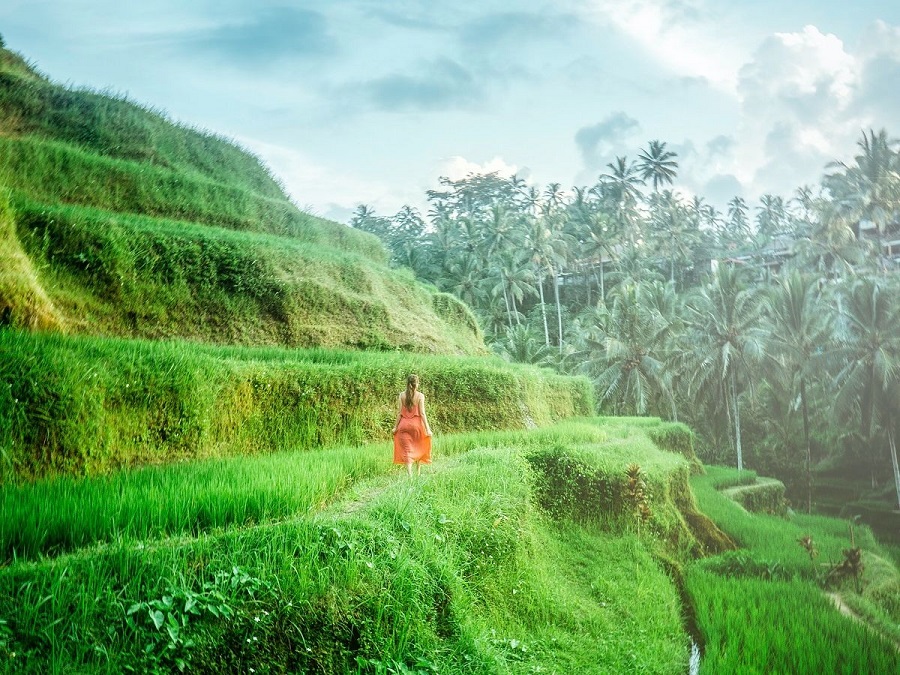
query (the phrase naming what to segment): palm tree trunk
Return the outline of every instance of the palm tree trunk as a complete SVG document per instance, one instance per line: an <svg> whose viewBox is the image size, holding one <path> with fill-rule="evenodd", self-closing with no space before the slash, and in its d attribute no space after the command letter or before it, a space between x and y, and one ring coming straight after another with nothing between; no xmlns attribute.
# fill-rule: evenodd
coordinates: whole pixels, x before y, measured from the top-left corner
<svg viewBox="0 0 900 675"><path fill-rule="evenodd" d="M583 267L584 273L583 281L586 288L586 303L585 307L591 307L591 274L589 271L589 265L585 263Z"/></svg>
<svg viewBox="0 0 900 675"><path fill-rule="evenodd" d="M811 515L811 495L812 489L811 466L811 448L809 430L809 424L808 407L806 395L805 378L801 377L800 384L800 393L806 449L807 496L807 512Z"/></svg>
<svg viewBox="0 0 900 675"><path fill-rule="evenodd" d="M734 369L731 367L730 372L732 405L734 413L735 438L737 458L737 468L739 472L743 470L742 461L741 433L740 426L740 420L736 386L736 379Z"/></svg>
<svg viewBox="0 0 900 675"><path fill-rule="evenodd" d="M601 252L600 271L600 292L601 300L605 305L605 288L604 269L604 265Z"/></svg>
<svg viewBox="0 0 900 675"><path fill-rule="evenodd" d="M557 308L558 322L559 353L561 354L563 350L563 332L562 325L561 308L559 294L559 279L558 275L554 270L553 274L554 280L554 286L555 300Z"/></svg>
<svg viewBox="0 0 900 675"><path fill-rule="evenodd" d="M546 312L544 295L543 286L543 277L539 281L539 286L541 306L542 315L545 334L545 345L549 348L549 332Z"/></svg>
<svg viewBox="0 0 900 675"><path fill-rule="evenodd" d="M892 425L888 427L888 436L890 448L896 491L898 502L898 508L900 508L900 462L898 462L897 448Z"/></svg>
<svg viewBox="0 0 900 675"><path fill-rule="evenodd" d="M511 314L509 298L505 284L504 283L503 290L505 303L509 326L511 330L513 326L512 323L512 318Z"/></svg>
<svg viewBox="0 0 900 675"><path fill-rule="evenodd" d="M671 248L670 263L670 282L674 285L674 278L675 256L675 238L676 237L672 236Z"/></svg>
<svg viewBox="0 0 900 675"><path fill-rule="evenodd" d="M510 295L513 315L515 319L517 325L520 325L519 313L517 307L515 299L515 294L511 290Z"/></svg>

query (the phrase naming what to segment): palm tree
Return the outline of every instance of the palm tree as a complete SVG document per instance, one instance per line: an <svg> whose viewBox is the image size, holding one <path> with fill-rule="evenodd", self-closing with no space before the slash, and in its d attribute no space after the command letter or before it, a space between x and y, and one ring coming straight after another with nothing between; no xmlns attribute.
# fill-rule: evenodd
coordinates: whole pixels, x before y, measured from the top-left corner
<svg viewBox="0 0 900 675"><path fill-rule="evenodd" d="M527 247L531 255L531 260L535 268L536 281L539 293L545 338L545 345L549 347L549 332L544 294L544 280L548 274L553 274L557 263L560 263L563 259L561 251L559 250L560 240L556 238L548 225L547 219L540 217L532 218L527 241Z"/></svg>
<svg viewBox="0 0 900 675"><path fill-rule="evenodd" d="M843 417L859 415L861 437L872 450L872 479L875 484L875 427L880 415L889 419L890 394L895 391L900 377L900 305L897 288L888 287L886 281L864 278L852 283L842 295L835 333L836 347L830 354L835 364L843 364L835 380L837 391L834 403L836 413ZM889 423L887 428L892 446L892 462L896 463L896 449L893 439L893 426Z"/></svg>
<svg viewBox="0 0 900 675"><path fill-rule="evenodd" d="M810 221L807 233L799 239L796 245L797 262L828 277L841 278L854 273L857 266L864 262L864 250L862 242L858 240L853 228L856 223L848 217L847 211L832 201L822 199L813 203L815 217Z"/></svg>
<svg viewBox="0 0 900 675"><path fill-rule="evenodd" d="M483 282L492 296L498 298L502 296L507 310L508 324L511 329L514 321L517 326L521 321L518 306L526 297L536 294L536 290L532 284L534 278L528 262L527 255L521 248L509 248L495 254L488 261L488 270L482 272L483 276Z"/></svg>
<svg viewBox="0 0 900 675"><path fill-rule="evenodd" d="M830 166L841 168L839 172L825 176L825 185L832 195L839 209L845 213L845 217L856 225L865 220L874 224L879 259L882 255L881 238L886 228L894 218L900 206L900 156L896 150L898 141L888 138L886 130L882 129L877 134L871 129L868 134L864 133L858 144L862 154L856 155L854 164L835 163Z"/></svg>
<svg viewBox="0 0 900 675"><path fill-rule="evenodd" d="M739 249L750 239L750 230L749 221L747 215L748 211L748 207L745 200L739 196L736 196L728 202L727 220L725 222L725 233L723 237L723 248L728 249L734 248Z"/></svg>
<svg viewBox="0 0 900 675"><path fill-rule="evenodd" d="M471 306L476 308L481 306L487 298L483 288L483 266L475 255L467 252L453 258L447 270L447 274L440 279L440 287L451 292Z"/></svg>
<svg viewBox="0 0 900 675"><path fill-rule="evenodd" d="M900 432L900 381L895 379L888 391L888 395L885 400L886 406L884 424L887 430L889 450L891 457L895 488L898 504L898 508L900 508L900 461L898 461L897 443L896 441L897 437Z"/></svg>
<svg viewBox="0 0 900 675"><path fill-rule="evenodd" d="M670 282L674 283L675 275L676 259L685 260L691 255L688 246L691 230L687 212L679 197L670 190L666 190L661 193L654 193L650 199L650 225L658 240L659 247L668 252L670 272Z"/></svg>
<svg viewBox="0 0 900 675"><path fill-rule="evenodd" d="M660 185L672 184L677 174L678 164L675 160L677 153L666 150L666 143L653 139L646 150L642 150L639 154L638 170L645 181L650 180L652 184L654 192L658 192Z"/></svg>
<svg viewBox="0 0 900 675"><path fill-rule="evenodd" d="M673 323L659 312L642 284L624 282L610 293L611 306L600 305L595 311L595 324L586 337L588 357L584 366L593 377L601 403L610 405L616 414L647 414L654 405L663 405L674 413L675 407L669 376L665 368L666 348Z"/></svg>
<svg viewBox="0 0 900 675"><path fill-rule="evenodd" d="M521 324L507 330L502 338L492 344L492 348L501 356L510 362L525 363L542 366L550 366L552 362L552 350L545 344L541 344L531 328L525 324Z"/></svg>
<svg viewBox="0 0 900 675"><path fill-rule="evenodd" d="M762 308L752 288L746 288L739 271L729 266L721 266L706 285L698 290L686 303L684 316L686 328L681 371L687 381L689 390L711 398L719 397L726 402L733 425L738 470L743 470L740 418L739 386L750 374L752 366L761 361L764 353L763 343L764 333L760 325Z"/></svg>
<svg viewBox="0 0 900 675"><path fill-rule="evenodd" d="M544 192L544 209L548 214L553 212L563 203L564 195L560 183L553 182L547 185Z"/></svg>
<svg viewBox="0 0 900 675"><path fill-rule="evenodd" d="M815 367L818 362L817 353L826 342L831 329L827 317L821 310L823 301L816 282L803 277L798 271L783 278L769 293L768 314L770 333L769 340L773 347L771 356L776 362L775 367L788 373L792 382L796 383L802 415L804 438L806 452L807 508L811 513L812 476L811 471L811 452L808 396L807 385L809 378L815 376Z"/></svg>
<svg viewBox="0 0 900 675"><path fill-rule="evenodd" d="M631 245L635 246L636 240L634 229L637 219L637 205L642 195L640 188L644 184L635 162L629 162L625 156L616 157L616 162L607 164L610 171L601 175L595 191L604 203L609 205L612 217L617 221L621 230L628 234Z"/></svg>
<svg viewBox="0 0 900 675"><path fill-rule="evenodd" d="M783 225L786 219L786 210L783 198L770 194L764 194L760 199L760 204L757 208L756 222L758 235L762 240L760 244L761 247L783 231Z"/></svg>

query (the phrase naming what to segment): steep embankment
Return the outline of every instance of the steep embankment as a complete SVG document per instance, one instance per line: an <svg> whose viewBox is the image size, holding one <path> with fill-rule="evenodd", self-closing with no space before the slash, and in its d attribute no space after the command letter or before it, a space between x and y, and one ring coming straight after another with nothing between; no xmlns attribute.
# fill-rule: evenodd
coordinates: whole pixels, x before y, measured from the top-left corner
<svg viewBox="0 0 900 675"><path fill-rule="evenodd" d="M5 263L0 279L0 323L14 326L64 329L68 333L147 338L178 338L222 344L304 346L369 349L397 349L446 354L475 354L485 352L477 324L468 309L451 296L433 292L405 273L387 268L383 246L372 236L300 211L289 200L277 179L256 157L219 136L171 123L163 115L118 97L57 86L34 71L20 56L0 48L0 259Z"/></svg>

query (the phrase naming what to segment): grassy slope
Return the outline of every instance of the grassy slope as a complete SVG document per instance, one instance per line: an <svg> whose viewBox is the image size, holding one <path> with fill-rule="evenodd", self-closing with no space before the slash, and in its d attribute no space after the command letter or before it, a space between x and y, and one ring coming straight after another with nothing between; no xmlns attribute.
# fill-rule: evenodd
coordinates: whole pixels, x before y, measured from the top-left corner
<svg viewBox="0 0 900 675"><path fill-rule="evenodd" d="M256 157L222 138L169 122L160 114L114 96L60 87L39 76L16 54L0 49L0 259L7 263L0 278L0 323L81 333L157 339L178 337L222 344L313 346L376 349L404 349L432 353L476 354L485 352L478 327L468 309L452 298L428 290L406 274L386 268L384 249L374 237L299 211L288 199L278 181Z"/></svg>
<svg viewBox="0 0 900 675"><path fill-rule="evenodd" d="M432 425L438 433L485 429L519 428L592 412L591 388L586 379L566 377L529 366L514 366L497 358L436 356L394 353L205 346L184 342L161 342L60 336L0 328L0 481L59 474L100 474L122 467L203 457L220 457L285 449L306 450L332 444L387 439L395 417L394 401L409 371L419 373L428 400Z"/></svg>
<svg viewBox="0 0 900 675"><path fill-rule="evenodd" d="M79 487L31 486L49 514L40 529L101 531L121 504L158 503L170 521L141 532L132 529L127 505L105 541L56 558L40 559L36 551L54 552L48 540L0 573L0 649L7 667L27 672L65 671L120 672L125 668L177 667L178 658L189 661L191 672L349 672L525 673L553 671L683 673L688 659L688 639L682 627L677 589L656 558L667 550L673 497L661 489L651 498L655 519L639 527L627 510L553 519L540 509L534 491L545 478L532 461L549 447L579 449L580 457L596 457L614 484L623 483L625 463L637 460L649 468L653 484L664 484L665 466L677 473L688 470L688 460L657 450L642 433L623 424L572 422L536 431L471 434L443 439L437 463L416 481L388 473L388 445L352 451L323 451L302 468L295 455L240 460L239 464L206 464L152 468L135 475L119 474L103 489L96 480L83 487L81 504L70 500ZM625 439L635 444L632 456L606 457L603 449ZM233 511L218 522L202 521L190 512L198 507L201 513ZM355 486L341 500L331 501L349 483ZM63 610L72 620L53 623Z"/></svg>
<svg viewBox="0 0 900 675"><path fill-rule="evenodd" d="M690 645L680 614L678 571L682 566L705 644L703 672L893 672L898 663L895 648L831 608L805 576L811 568L802 551L781 564L791 573L763 579L741 558L763 560L788 552L796 524L769 516L749 515L714 489L721 474L694 477L701 505L730 528L736 513L763 520L766 537L750 538L751 524L730 529L748 550L689 563L698 546L679 516L693 499L684 477L692 465L687 458L659 450L649 440L659 421L577 420L534 431L478 433L441 438L436 463L417 480L389 471L389 445L306 453L304 462L295 454L150 468L105 479L5 488L4 499L45 504L42 523L25 507L3 537L19 531L32 543L20 542L16 560L0 570L0 672L113 672L175 669L183 661L191 672L528 673L539 672L684 673ZM838 545L837 520L801 520L801 530L814 533L826 556ZM635 462L645 469L647 521L634 509L625 470ZM555 503L578 506L558 512L542 493L555 482L554 465L579 470ZM83 533L79 541L41 539L43 531ZM585 496L620 495L600 509ZM860 540L869 552L878 546L863 529ZM547 462L568 455L572 462ZM723 564L739 571L725 575Z"/></svg>

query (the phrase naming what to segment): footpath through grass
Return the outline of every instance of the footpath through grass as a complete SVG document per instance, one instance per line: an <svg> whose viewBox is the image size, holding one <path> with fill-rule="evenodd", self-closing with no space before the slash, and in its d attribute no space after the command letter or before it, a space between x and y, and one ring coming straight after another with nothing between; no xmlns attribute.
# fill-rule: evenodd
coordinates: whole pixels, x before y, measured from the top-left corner
<svg viewBox="0 0 900 675"><path fill-rule="evenodd" d="M841 521L749 514L715 488L734 482L733 471L715 469L692 480L700 505L745 549L692 561L722 543L703 522L688 486L692 460L659 447L689 447L689 432L657 420L577 419L533 431L483 432L437 437L435 463L414 480L391 466L388 444L152 467L102 478L61 480L0 488L2 508L14 516L3 532L6 562L0 569L0 673L216 672L437 673L686 673L691 641L682 612L681 584L693 608L704 649L701 673L821 673L896 672L898 653L890 640L837 612L818 588L819 564L841 546ZM896 598L894 565L879 567L877 542L862 527L856 532L867 564L861 600L890 613L884 598ZM796 542L797 528L813 537L823 553L812 563Z"/></svg>
<svg viewBox="0 0 900 675"><path fill-rule="evenodd" d="M308 473L292 468L288 456L247 458L247 466L225 464L219 477L208 463L145 470L136 476L105 479L106 496L91 502L95 480L54 493L51 483L36 497L51 505L58 532L75 525L90 539L91 528L104 529L117 495L135 511L150 483L143 477L155 471L172 499L152 502L173 515L168 524L139 533L124 517L104 544L53 557L14 562L0 571L0 668L10 672L167 672L182 667L191 672L463 673L590 672L682 673L686 669L690 643L681 622L678 591L657 560L667 526L650 521L639 529L629 510L578 518L550 518L535 495L544 478L532 459L543 452L592 447L600 460L604 443L644 437L634 456L605 464L610 485L624 484L626 459L686 469L688 460L656 449L642 433L613 421L607 424L573 422L531 432L481 433L439 439L437 462L418 479L388 474L388 447L353 450L322 451L333 462L311 462ZM282 513L253 525L236 516L231 527L196 533L189 524L192 504L249 502L251 492L266 493L264 474L281 480L261 502L289 493L288 484L316 486L335 479L335 487L281 503ZM356 487L321 510L322 495L352 484ZM662 491L647 502L662 514L667 496ZM35 541L34 554L56 553ZM374 462L360 469L355 452ZM247 488L225 487L244 476ZM177 530L185 523L178 538L159 537ZM83 488L78 505L67 500Z"/></svg>

